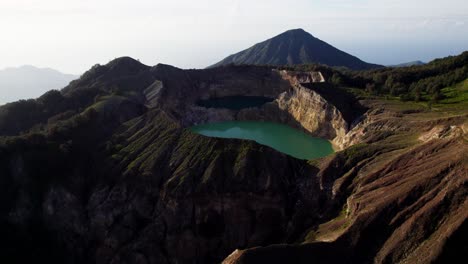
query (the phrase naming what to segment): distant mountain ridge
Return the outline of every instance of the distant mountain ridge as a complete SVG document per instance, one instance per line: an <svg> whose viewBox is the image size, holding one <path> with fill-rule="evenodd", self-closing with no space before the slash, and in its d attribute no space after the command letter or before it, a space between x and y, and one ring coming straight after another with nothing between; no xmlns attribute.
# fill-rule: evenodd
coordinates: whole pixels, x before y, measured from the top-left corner
<svg viewBox="0 0 468 264"><path fill-rule="evenodd" d="M393 65L389 65L389 67L404 67L417 66L426 64L427 63L418 60L417 61L413 61L399 64Z"/></svg>
<svg viewBox="0 0 468 264"><path fill-rule="evenodd" d="M294 29L285 32L265 41L258 43L251 47L238 53L231 55L210 67L215 67L228 64L281 65L292 65L316 63L339 67L346 67L355 70L363 70L383 67L384 66L368 63L363 61L358 58L340 50L321 40L313 36L302 29Z"/></svg>
<svg viewBox="0 0 468 264"><path fill-rule="evenodd" d="M73 80L78 78L80 76L69 74L65 74L53 69L47 68L40 68L29 65L18 67L11 67L0 70L0 105L22 99L35 98L50 90L63 88Z"/></svg>

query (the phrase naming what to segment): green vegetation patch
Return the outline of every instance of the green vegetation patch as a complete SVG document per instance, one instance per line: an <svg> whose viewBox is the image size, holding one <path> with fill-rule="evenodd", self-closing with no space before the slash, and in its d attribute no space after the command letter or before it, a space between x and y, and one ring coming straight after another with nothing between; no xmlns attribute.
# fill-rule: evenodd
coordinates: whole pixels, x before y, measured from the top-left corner
<svg viewBox="0 0 468 264"><path fill-rule="evenodd" d="M464 81L457 84L456 85L444 88L441 91L443 95L444 99L439 101L439 103L444 104L464 103L468 103L468 79Z"/></svg>

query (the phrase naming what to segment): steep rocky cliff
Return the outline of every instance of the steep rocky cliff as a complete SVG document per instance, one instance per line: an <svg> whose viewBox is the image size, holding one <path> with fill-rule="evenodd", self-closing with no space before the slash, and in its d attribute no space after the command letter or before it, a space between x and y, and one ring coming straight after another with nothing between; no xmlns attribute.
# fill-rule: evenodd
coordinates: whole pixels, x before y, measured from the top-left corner
<svg viewBox="0 0 468 264"><path fill-rule="evenodd" d="M288 79L291 84L292 90L282 93L277 101L278 107L282 110L287 112L309 132L314 135L328 139L343 138L349 129L349 125L338 108L332 102L328 101L321 95L312 89L305 87L305 83L313 86L314 84L324 82L323 75L317 80L313 76L317 74L312 73L305 75L303 73L299 74L289 73L283 70L281 73L284 79ZM332 87L327 88L332 89Z"/></svg>

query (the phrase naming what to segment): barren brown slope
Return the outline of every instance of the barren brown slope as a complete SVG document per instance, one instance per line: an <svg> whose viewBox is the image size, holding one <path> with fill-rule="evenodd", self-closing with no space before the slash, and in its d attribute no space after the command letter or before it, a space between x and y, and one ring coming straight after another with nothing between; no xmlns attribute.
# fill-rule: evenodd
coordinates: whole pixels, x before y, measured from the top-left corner
<svg viewBox="0 0 468 264"><path fill-rule="evenodd" d="M320 165L321 169L318 175L322 191L328 194L329 211L323 214L336 215L327 221L318 223L306 232L299 244L284 244L236 251L226 259L224 263L335 263L448 263L458 258L467 250L468 188L468 149L466 129L466 116L455 118L431 118L423 121L423 114L404 116L399 116L400 122L397 124L392 121L396 113L384 112L366 127L372 128L365 132L368 143L359 144L337 154ZM388 131L387 136L382 136L384 131ZM373 143L374 139L380 135L379 139Z"/></svg>

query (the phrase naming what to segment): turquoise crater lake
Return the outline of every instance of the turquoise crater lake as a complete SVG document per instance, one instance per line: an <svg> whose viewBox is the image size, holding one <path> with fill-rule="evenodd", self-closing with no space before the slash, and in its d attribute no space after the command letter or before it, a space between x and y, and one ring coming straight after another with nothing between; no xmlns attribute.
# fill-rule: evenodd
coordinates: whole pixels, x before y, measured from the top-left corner
<svg viewBox="0 0 468 264"><path fill-rule="evenodd" d="M283 124L268 122L246 121L229 121L227 122L211 123L194 126L190 129L195 133L211 137L227 138L246 139L253 140L259 143L273 148L279 151L299 159L312 159L326 156L334 152L330 142L323 139L313 137L301 131Z"/></svg>

